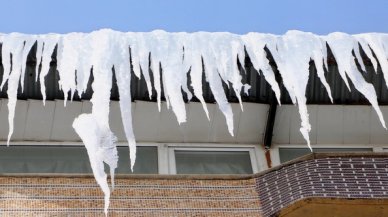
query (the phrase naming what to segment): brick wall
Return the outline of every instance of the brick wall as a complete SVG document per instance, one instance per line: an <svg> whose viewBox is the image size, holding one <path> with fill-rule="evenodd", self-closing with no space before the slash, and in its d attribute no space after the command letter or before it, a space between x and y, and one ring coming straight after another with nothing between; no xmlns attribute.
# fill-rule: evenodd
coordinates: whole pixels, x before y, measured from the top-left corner
<svg viewBox="0 0 388 217"><path fill-rule="evenodd" d="M259 216L260 205L255 187L254 179L242 180L205 180L175 179L166 180L156 179L137 179L117 178L115 189L112 195L109 216ZM103 194L93 178L37 178L15 177L1 177L0 182L0 192L1 196L0 203L0 216L103 216Z"/></svg>
<svg viewBox="0 0 388 217"><path fill-rule="evenodd" d="M388 155L342 156L312 155L259 174L251 176L137 176L117 177L116 186L112 194L109 216L277 216L282 209L298 201L309 198L330 198L371 199L375 198L388 199ZM103 216L103 194L92 177L50 177L2 176L0 180L0 216Z"/></svg>
<svg viewBox="0 0 388 217"><path fill-rule="evenodd" d="M348 199L367 198L371 199L375 198L388 199L388 157L371 155L365 157L364 156L331 156L315 159L308 159L285 166L283 166L273 171L261 175L256 178L257 189L262 204L263 216L269 216L276 215L280 210L299 200L309 198L350 198Z"/></svg>

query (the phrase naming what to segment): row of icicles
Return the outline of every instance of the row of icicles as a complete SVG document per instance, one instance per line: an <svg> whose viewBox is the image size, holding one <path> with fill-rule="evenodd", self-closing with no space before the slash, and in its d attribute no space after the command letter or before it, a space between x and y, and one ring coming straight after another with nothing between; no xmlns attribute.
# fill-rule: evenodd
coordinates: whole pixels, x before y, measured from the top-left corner
<svg viewBox="0 0 388 217"><path fill-rule="evenodd" d="M48 73L53 52L57 45L57 68L60 77L59 84L65 96L65 105L68 93L72 96L77 92L81 96L86 90L92 67L94 80L92 85L93 93L91 100L93 105L91 114L82 114L74 120L73 127L86 146L95 178L105 194L105 214L109 205L110 190L107 181L107 176L104 171L104 162L110 166L113 187L113 178L118 158L115 143L116 139L109 126L109 106L112 83L112 68L114 66L120 98L120 107L123 126L130 150L131 168L133 168L136 156L136 143L132 128L131 99L130 85L131 81L131 61L134 74L139 78L144 77L150 98L154 89L157 95L157 105L160 112L162 87L168 107L172 108L179 124L187 121L182 91L186 93L189 99L194 95L202 104L205 114L209 117L202 90L202 80L203 72L218 105L225 117L229 132L233 136L233 113L223 88L223 82L236 93L242 109L241 92L249 93L250 85L242 83L238 63L245 64L245 51L249 56L254 68L263 74L266 80L271 85L280 105L280 89L271 66L266 56L265 48L269 50L277 66L284 85L290 96L293 103L297 105L301 119L301 132L310 148L309 133L311 129L306 103L305 93L309 75L309 61L314 60L317 74L331 99L331 90L323 74L327 67L327 44L330 48L338 65L339 73L349 90L349 80L353 83L354 87L367 98L375 110L384 128L385 122L377 102L377 97L373 85L365 81L357 67L357 62L365 73L365 67L361 54L360 47L371 61L376 72L379 66L388 82L388 35L376 33L353 35L342 33L333 33L326 36L318 36L311 33L291 31L281 36L269 34L251 33L244 35L237 35L229 33L210 33L206 32L188 33L169 33L159 30L147 33L124 33L106 29L88 33L81 33L34 35L26 35L17 33L0 34L2 65L4 70L1 88L8 82L8 93L9 126L8 145L13 132L13 121L19 84L23 87L27 57L35 43L37 48L36 80L39 80L44 104L46 99L45 78ZM187 73L191 78L191 87L187 86ZM159 73L162 67L163 73Z"/></svg>

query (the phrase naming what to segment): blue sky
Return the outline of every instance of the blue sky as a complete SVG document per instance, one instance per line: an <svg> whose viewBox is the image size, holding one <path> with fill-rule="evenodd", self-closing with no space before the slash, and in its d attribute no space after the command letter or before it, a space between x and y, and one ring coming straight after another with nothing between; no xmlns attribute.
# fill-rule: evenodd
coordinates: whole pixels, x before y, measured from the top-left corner
<svg viewBox="0 0 388 217"><path fill-rule="evenodd" d="M325 34L336 31L346 32L351 34L365 32L388 32L388 0L249 0L153 0L140 0L136 1L124 0L62 0L58 1L50 0L1 0L0 23L0 32L46 33L51 32L64 33L77 31L88 32L103 28L110 28L121 31L150 31L156 29L163 29L167 31L186 31L190 32L201 31L226 31L241 34L249 32L258 32L282 34L291 29L313 32L319 34Z"/></svg>

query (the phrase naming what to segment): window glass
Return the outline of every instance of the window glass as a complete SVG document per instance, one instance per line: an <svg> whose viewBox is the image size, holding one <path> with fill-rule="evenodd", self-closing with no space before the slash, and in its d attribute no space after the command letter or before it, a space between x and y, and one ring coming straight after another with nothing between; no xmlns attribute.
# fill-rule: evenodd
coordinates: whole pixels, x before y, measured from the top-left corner
<svg viewBox="0 0 388 217"><path fill-rule="evenodd" d="M135 174L157 174L158 172L158 151L157 147L153 146L139 146L141 147L137 147L136 160L133 173ZM129 149L128 147L118 147L119 155L118 169L116 169L116 173L121 174L119 173L125 174L132 173L130 170Z"/></svg>
<svg viewBox="0 0 388 217"><path fill-rule="evenodd" d="M249 151L203 151L181 150L175 150L176 170L177 174L253 174L252 167Z"/></svg>
<svg viewBox="0 0 388 217"><path fill-rule="evenodd" d="M310 149L306 148L279 148L279 150L280 162L283 163L297 158L305 155L311 153ZM317 153L324 152L371 152L374 150L371 148L313 148L313 152Z"/></svg>
<svg viewBox="0 0 388 217"><path fill-rule="evenodd" d="M11 147L0 146L0 173L92 173L86 149L83 147L65 146L9 146ZM138 148L138 157L134 169L134 173L158 173L157 147L145 147L143 146ZM119 160L116 172L118 174L122 173L123 174L130 173L129 152L127 147L118 147Z"/></svg>

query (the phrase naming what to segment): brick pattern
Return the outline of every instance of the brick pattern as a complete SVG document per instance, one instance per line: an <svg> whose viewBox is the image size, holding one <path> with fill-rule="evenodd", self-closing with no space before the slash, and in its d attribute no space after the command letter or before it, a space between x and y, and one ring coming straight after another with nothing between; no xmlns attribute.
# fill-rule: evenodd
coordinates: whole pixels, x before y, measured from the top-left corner
<svg viewBox="0 0 388 217"><path fill-rule="evenodd" d="M280 210L299 200L310 198L359 198L366 199L373 198L388 199L388 157L328 157L316 159L310 159L285 166L259 174L247 179L236 180L228 179L209 180L177 179L142 179L120 178L116 179L116 186L111 196L111 203L109 211L109 216L214 216L254 216L263 217L276 216ZM103 216L103 194L93 178L78 178L52 177L48 178L38 177L0 177L0 216Z"/></svg>
<svg viewBox="0 0 388 217"><path fill-rule="evenodd" d="M260 205L255 187L255 179L243 180L166 180L144 179L117 179L115 188L112 194L109 212L109 216L242 216L260 216ZM103 194L93 178L32 178L0 177L0 216L103 216Z"/></svg>
<svg viewBox="0 0 388 217"><path fill-rule="evenodd" d="M274 215L282 209L296 201L307 198L314 198L318 197L323 198L388 198L388 158L358 157L328 157L326 158L309 160L302 162L296 163L262 175L256 178L256 188L259 193L260 200L262 204L263 216L270 216Z"/></svg>

